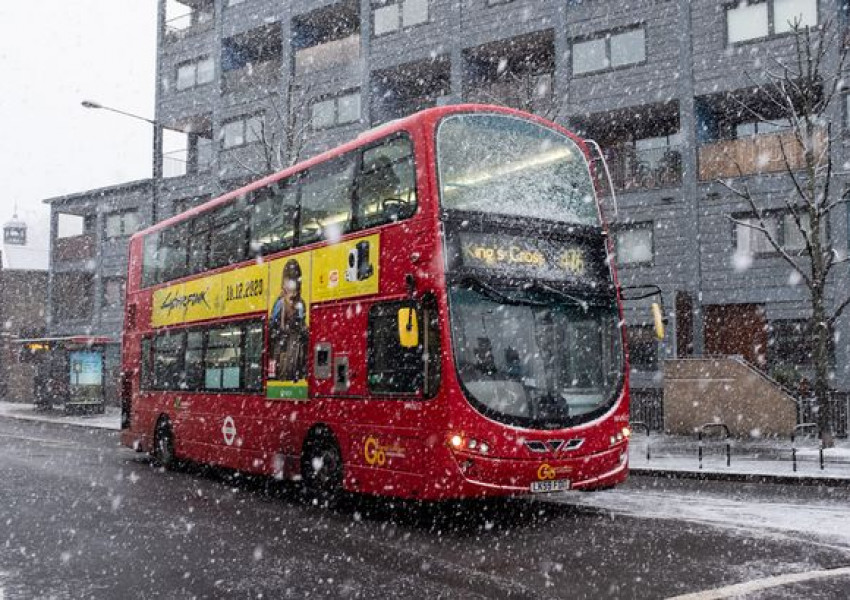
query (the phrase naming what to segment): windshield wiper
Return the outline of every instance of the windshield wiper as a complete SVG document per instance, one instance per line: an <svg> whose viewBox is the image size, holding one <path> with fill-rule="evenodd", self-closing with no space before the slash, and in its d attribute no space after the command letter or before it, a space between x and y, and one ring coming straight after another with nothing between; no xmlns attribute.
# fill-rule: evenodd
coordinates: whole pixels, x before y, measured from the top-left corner
<svg viewBox="0 0 850 600"><path fill-rule="evenodd" d="M543 302L535 301L525 298L518 298L510 296L496 289L474 276L470 275L466 275L460 281L461 285L478 291L489 298L491 300L502 304L517 305L548 306Z"/></svg>
<svg viewBox="0 0 850 600"><path fill-rule="evenodd" d="M565 299L581 307L584 312L587 312L590 304L586 301L562 291L547 284L537 281L527 282L523 287L527 289L536 289L541 290L556 296L562 299Z"/></svg>

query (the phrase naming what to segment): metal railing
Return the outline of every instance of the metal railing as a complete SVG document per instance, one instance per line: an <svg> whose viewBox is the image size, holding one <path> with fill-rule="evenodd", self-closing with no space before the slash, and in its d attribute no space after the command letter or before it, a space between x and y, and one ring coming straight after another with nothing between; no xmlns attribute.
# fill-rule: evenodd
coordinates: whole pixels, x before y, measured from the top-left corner
<svg viewBox="0 0 850 600"><path fill-rule="evenodd" d="M797 437L798 433L807 433L806 437L817 439L819 452L819 461L820 469L824 470L824 449L822 440L820 440L820 429L816 423L801 423L794 428L791 439L792 447L792 457L793 471L797 472Z"/></svg>
<svg viewBox="0 0 850 600"><path fill-rule="evenodd" d="M724 437L719 437L717 441L725 441L726 459L726 463L727 467L731 465L731 444L730 440L731 436L729 428L725 423L709 423L703 425L698 432L698 448L699 468L703 469L704 439L704 435L713 432L720 432L717 434Z"/></svg>
<svg viewBox="0 0 850 600"><path fill-rule="evenodd" d="M660 148L638 149L632 146L606 147L604 154L610 170L614 186L618 190L625 191L643 189L653 189L678 185L682 179L682 157L680 149L676 146L669 146Z"/></svg>
<svg viewBox="0 0 850 600"><path fill-rule="evenodd" d="M190 11L167 20L165 24L165 29L166 39L170 41L179 39L185 36L212 29L214 25L214 13L211 6L206 10Z"/></svg>

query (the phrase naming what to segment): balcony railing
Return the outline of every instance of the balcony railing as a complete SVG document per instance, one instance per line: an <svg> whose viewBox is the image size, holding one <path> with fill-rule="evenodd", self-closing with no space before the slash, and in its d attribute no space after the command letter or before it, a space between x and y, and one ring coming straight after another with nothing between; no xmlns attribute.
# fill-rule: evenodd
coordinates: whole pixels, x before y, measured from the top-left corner
<svg viewBox="0 0 850 600"><path fill-rule="evenodd" d="M645 189L653 189L679 185L682 178L682 160L680 148L672 146L644 149L637 149L631 146L622 146L605 149L604 153L615 189L623 191Z"/></svg>
<svg viewBox="0 0 850 600"><path fill-rule="evenodd" d="M248 88L256 89L261 88L267 92L276 91L280 83L281 62L277 60L270 60L262 63L251 64L239 69L222 72L222 93L231 93Z"/></svg>
<svg viewBox="0 0 850 600"><path fill-rule="evenodd" d="M358 61L360 56L360 34L355 34L348 37L297 50L295 54L295 75L300 76L309 73L338 67Z"/></svg>
<svg viewBox="0 0 850 600"><path fill-rule="evenodd" d="M165 27L166 39L170 41L177 40L189 35L213 29L214 23L214 13L211 8L207 10L200 10L186 13L172 18L165 22Z"/></svg>
<svg viewBox="0 0 850 600"><path fill-rule="evenodd" d="M536 75L519 75L498 81L482 82L467 91L466 99L471 102L478 102L488 104L497 104L546 116L553 112L555 103L551 83L551 74L544 73Z"/></svg>
<svg viewBox="0 0 850 600"><path fill-rule="evenodd" d="M53 248L53 257L56 262L70 262L89 259L94 257L95 251L95 240L93 234L83 234L70 237L55 238Z"/></svg>
<svg viewBox="0 0 850 600"><path fill-rule="evenodd" d="M725 140L707 144L699 147L699 178L703 181L763 173L786 171L786 156L788 165L793 171L805 167L805 158L803 149L798 142L793 131L758 135L734 140ZM816 131L814 143L816 154L824 150L826 142L825 130Z"/></svg>

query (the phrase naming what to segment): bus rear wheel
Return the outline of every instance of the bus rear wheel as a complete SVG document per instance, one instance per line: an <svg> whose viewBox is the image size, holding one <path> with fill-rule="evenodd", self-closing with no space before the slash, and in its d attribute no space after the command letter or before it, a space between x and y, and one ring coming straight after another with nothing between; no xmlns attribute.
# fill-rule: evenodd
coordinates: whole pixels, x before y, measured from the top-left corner
<svg viewBox="0 0 850 600"><path fill-rule="evenodd" d="M168 470L174 469L176 462L174 436L170 421L166 418L162 418L157 424L155 432L154 445L152 455L155 463L160 466Z"/></svg>
<svg viewBox="0 0 850 600"><path fill-rule="evenodd" d="M309 498L325 506L331 506L337 503L342 493L343 487L343 463L338 444L330 435L320 435L311 438L306 442L303 450L301 464L302 477L305 491Z"/></svg>

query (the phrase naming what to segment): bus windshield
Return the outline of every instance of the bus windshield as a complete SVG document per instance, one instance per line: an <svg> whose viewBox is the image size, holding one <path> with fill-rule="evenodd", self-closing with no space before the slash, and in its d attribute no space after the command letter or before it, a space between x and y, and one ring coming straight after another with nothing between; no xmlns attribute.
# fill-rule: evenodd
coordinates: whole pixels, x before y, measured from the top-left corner
<svg viewBox="0 0 850 600"><path fill-rule="evenodd" d="M613 404L622 381L623 361L622 336L614 298L591 304L575 296L525 292L499 292L491 288L455 285L450 291L452 321L451 326L456 362L462 384L471 402L485 414L501 422L537 428L552 429L580 423L596 417Z"/></svg>
<svg viewBox="0 0 850 600"><path fill-rule="evenodd" d="M448 116L440 124L437 136L437 149L442 205L444 209L493 213L511 216L522 216L587 225L599 225L599 217L590 172L584 154L570 138L558 132L521 118L507 115L474 113Z"/></svg>

